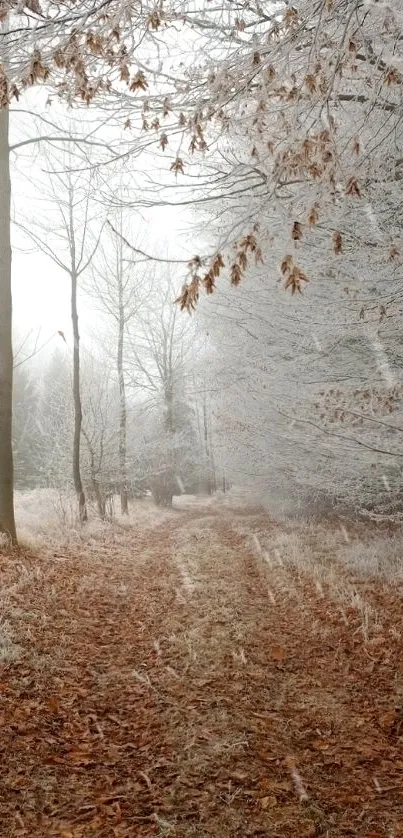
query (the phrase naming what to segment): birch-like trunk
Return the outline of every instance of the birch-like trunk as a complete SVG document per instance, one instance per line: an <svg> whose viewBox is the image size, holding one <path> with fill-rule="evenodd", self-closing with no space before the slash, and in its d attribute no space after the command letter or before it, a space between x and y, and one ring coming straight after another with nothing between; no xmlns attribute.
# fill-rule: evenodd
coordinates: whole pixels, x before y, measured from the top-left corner
<svg viewBox="0 0 403 838"><path fill-rule="evenodd" d="M10 214L11 190L9 160L9 115L8 108L0 109L0 532L7 535L13 544L17 543L14 513L13 490L12 416L13 358L12 337L11 255L10 228Z"/></svg>

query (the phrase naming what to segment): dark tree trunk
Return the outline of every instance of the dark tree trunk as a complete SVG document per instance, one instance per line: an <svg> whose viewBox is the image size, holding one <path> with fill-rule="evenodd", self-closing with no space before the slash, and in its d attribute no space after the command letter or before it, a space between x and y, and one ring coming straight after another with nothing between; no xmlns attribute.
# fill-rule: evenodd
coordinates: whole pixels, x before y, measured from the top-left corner
<svg viewBox="0 0 403 838"><path fill-rule="evenodd" d="M95 459L95 452L91 442L90 438L83 427L82 432L87 444L90 460L90 475L92 491L96 500L98 510L101 520L106 520L106 502L104 494L101 490L97 475L97 471Z"/></svg>
<svg viewBox="0 0 403 838"><path fill-rule="evenodd" d="M164 507L168 508L172 506L173 498L173 490L171 472L153 479L151 487L152 496L155 504L160 507Z"/></svg>
<svg viewBox="0 0 403 838"><path fill-rule="evenodd" d="M101 520L105 521L106 517L106 502L104 497L102 493L98 481L93 476L91 479L91 483L96 501L99 515Z"/></svg>
<svg viewBox="0 0 403 838"><path fill-rule="evenodd" d="M73 332L73 388L74 410L74 428L73 451L73 477L75 490L78 500L79 518L81 522L87 521L88 516L84 491L81 477L80 462L80 451L82 420L82 411L80 387L80 367L79 336L77 302L77 276L74 270L71 273L71 313Z"/></svg>
<svg viewBox="0 0 403 838"><path fill-rule="evenodd" d="M119 415L119 459L120 481L120 491L121 511L122 515L128 515L127 465L126 464L127 456L126 452L127 446L127 422L126 399L123 363L124 330L125 322L122 281L121 263L119 266L119 322L117 362L120 406Z"/></svg>
<svg viewBox="0 0 403 838"><path fill-rule="evenodd" d="M8 108L0 109L0 532L6 535L14 545L17 541L14 513L13 490L12 416L13 357L12 342L12 316L11 271L10 214L10 201L11 191L9 161L9 145L8 138L9 116Z"/></svg>

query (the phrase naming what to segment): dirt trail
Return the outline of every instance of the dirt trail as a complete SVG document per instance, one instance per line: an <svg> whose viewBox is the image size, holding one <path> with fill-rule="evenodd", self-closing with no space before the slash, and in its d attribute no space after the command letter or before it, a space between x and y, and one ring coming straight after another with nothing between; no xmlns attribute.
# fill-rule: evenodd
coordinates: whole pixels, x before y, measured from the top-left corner
<svg viewBox="0 0 403 838"><path fill-rule="evenodd" d="M27 558L24 567L26 585L10 583L21 578L21 570L2 559L3 579L7 581L14 628L23 652L18 660L3 664L0 679L0 836L38 836L131 838L135 836L253 836L351 836L396 838L403 835L403 715L396 703L396 679L402 675L402 598L383 588L369 592L383 612L374 637L364 637L356 611L337 608L331 592L281 562L275 567L250 536L260 518L227 512L181 512L151 530L85 549L82 554Z"/></svg>

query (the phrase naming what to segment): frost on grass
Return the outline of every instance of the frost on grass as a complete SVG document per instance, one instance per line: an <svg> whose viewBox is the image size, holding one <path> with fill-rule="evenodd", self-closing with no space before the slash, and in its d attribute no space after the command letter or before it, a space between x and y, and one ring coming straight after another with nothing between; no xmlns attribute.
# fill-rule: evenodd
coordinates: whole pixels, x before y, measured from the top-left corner
<svg viewBox="0 0 403 838"><path fill-rule="evenodd" d="M304 600L313 589L317 598L332 604L348 626L353 613L358 623L356 630L366 642L380 631L379 615L368 599L365 584L368 579L390 581L401 579L403 575L401 558L403 551L403 540L399 535L391 539L389 535L374 537L366 542L360 540L350 524L349 531L344 524L335 528L322 523L310 521L289 523L287 527L268 523L257 517L236 524L237 533L243 535L245 541L267 581L267 596L273 607L280 601L293 600L297 608L303 608Z"/></svg>
<svg viewBox="0 0 403 838"><path fill-rule="evenodd" d="M179 594L185 597L191 597L200 583L198 575L198 565L197 556L199 552L209 548L211 541L211 532L208 526L210 518L208 517L203 519L204 527L197 524L188 524L184 527L179 527L175 534L173 544L173 559L178 571L180 579L180 587Z"/></svg>
<svg viewBox="0 0 403 838"><path fill-rule="evenodd" d="M15 642L14 637L14 633L8 619L0 619L0 663L9 663L19 659L21 652L21 648Z"/></svg>
<svg viewBox="0 0 403 838"><path fill-rule="evenodd" d="M213 497L199 497L191 495L183 495L174 498L172 510L156 507L151 498L129 501L129 516L120 515L120 501L118 497L112 498L110 505L112 515L109 521L101 521L94 506L88 505L89 519L84 526L79 523L77 513L77 503L74 493L67 489L38 488L30 491L15 491L15 511L20 543L39 549L47 548L54 549L85 544L92 540L98 543L112 539L119 541L120 536L129 532L134 536L137 531L151 529L167 521L173 516L191 511L210 511L214 513L217 508L230 509L250 503L250 498L241 490L235 489L224 495L219 492Z"/></svg>
<svg viewBox="0 0 403 838"><path fill-rule="evenodd" d="M84 526L80 525L77 516L77 505L75 495L68 490L54 489L37 489L28 491L16 491L15 498L16 519L20 542L34 548L47 548L54 549L84 544L93 540L97 542L107 541L129 530L150 529L166 520L173 513L157 508L151 500L134 501L129 504L129 515L122 517L120 513L120 506L116 498L112 506L114 512L112 521L101 521L97 515L96 510L89 507L89 521Z"/></svg>
<svg viewBox="0 0 403 838"><path fill-rule="evenodd" d="M403 582L403 537L399 533L393 536L386 534L372 539L368 542L355 542L348 545L341 545L337 551L337 558L346 568L362 576L383 579L389 581Z"/></svg>

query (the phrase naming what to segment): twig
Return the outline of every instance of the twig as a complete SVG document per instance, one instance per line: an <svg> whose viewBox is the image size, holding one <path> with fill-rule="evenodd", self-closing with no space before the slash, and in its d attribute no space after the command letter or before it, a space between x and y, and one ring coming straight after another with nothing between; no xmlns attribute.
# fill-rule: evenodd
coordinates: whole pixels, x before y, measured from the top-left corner
<svg viewBox="0 0 403 838"><path fill-rule="evenodd" d="M287 757L285 761L288 768L291 774L295 789L298 796L300 802L306 802L309 798L308 794L305 788L303 783L302 778L296 767L296 763L295 758L291 757Z"/></svg>

